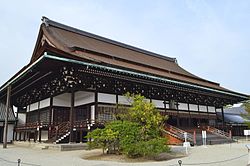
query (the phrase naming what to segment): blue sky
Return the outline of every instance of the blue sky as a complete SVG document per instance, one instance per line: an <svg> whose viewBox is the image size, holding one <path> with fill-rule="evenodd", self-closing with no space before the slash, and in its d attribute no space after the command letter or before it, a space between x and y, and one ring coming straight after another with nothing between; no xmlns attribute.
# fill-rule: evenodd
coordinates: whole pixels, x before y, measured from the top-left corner
<svg viewBox="0 0 250 166"><path fill-rule="evenodd" d="M181 0L94 0L78 0L51 1L47 0L39 1L24 0L22 1L5 1L1 2L0 10L1 14L0 35L1 40L0 48L1 52L0 69L0 86L4 83L20 69L29 62L37 36L42 16L45 16L53 20L96 34L151 51L164 55L177 58L179 65L192 73L201 77L221 84L221 86L243 93L250 94L250 78L249 74L250 68L250 1L246 0Z"/></svg>

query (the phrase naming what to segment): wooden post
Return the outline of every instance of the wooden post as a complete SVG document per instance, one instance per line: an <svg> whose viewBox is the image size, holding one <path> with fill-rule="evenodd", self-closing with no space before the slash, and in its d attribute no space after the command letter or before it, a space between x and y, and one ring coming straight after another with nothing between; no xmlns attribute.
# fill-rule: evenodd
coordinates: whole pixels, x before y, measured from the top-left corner
<svg viewBox="0 0 250 166"><path fill-rule="evenodd" d="M7 143L8 127L8 117L9 115L10 101L11 85L10 84L7 88L7 92L6 107L6 112L5 116L6 114L5 121L4 129L3 142L3 148L7 148Z"/></svg>
<svg viewBox="0 0 250 166"><path fill-rule="evenodd" d="M95 102L94 100L95 104L94 108L95 112L95 117L94 118L96 119L92 119L95 121L97 119L98 113L97 109L98 105L98 93L99 92L95 91Z"/></svg>
<svg viewBox="0 0 250 166"><path fill-rule="evenodd" d="M53 117L52 119L53 113L53 97L50 97L50 101L49 112L49 126L48 135L48 139L50 139L52 134L52 130L51 129L53 122Z"/></svg>
<svg viewBox="0 0 250 166"><path fill-rule="evenodd" d="M41 123L41 115L40 104L40 100L38 103L38 127L37 125L38 132L37 130L38 138L38 142L41 142L41 127L40 129Z"/></svg>
<svg viewBox="0 0 250 166"><path fill-rule="evenodd" d="M19 132L19 139L17 140L21 141L21 132Z"/></svg>
<svg viewBox="0 0 250 166"><path fill-rule="evenodd" d="M52 117L53 101L53 97L50 97L50 101L49 112L49 125L52 125L53 120Z"/></svg>
<svg viewBox="0 0 250 166"><path fill-rule="evenodd" d="M17 133L15 129L13 132L13 140L17 141ZM18 120L19 115L19 111L20 107L17 108L16 119ZM16 120L15 125L16 127L18 125Z"/></svg>
<svg viewBox="0 0 250 166"><path fill-rule="evenodd" d="M223 107L221 108L222 114L222 130L224 130L225 124L224 115L224 111Z"/></svg>
<svg viewBox="0 0 250 166"><path fill-rule="evenodd" d="M27 133L25 130L23 140L26 141L26 137Z"/></svg>
<svg viewBox="0 0 250 166"><path fill-rule="evenodd" d="M116 94L116 109L118 109L119 100L118 99L118 94Z"/></svg>
<svg viewBox="0 0 250 166"><path fill-rule="evenodd" d="M30 130L27 134L28 140L30 143Z"/></svg>
<svg viewBox="0 0 250 166"><path fill-rule="evenodd" d="M71 100L70 115L69 119L70 123L70 132L69 139L69 143L72 143L73 141L73 113L74 109L75 95L74 91L72 91L71 94Z"/></svg>
<svg viewBox="0 0 250 166"><path fill-rule="evenodd" d="M41 136L42 132L40 128L39 127L39 132L38 130L39 136L38 140L41 144Z"/></svg>
<svg viewBox="0 0 250 166"><path fill-rule="evenodd" d="M190 124L188 124L190 128L192 125L192 120L190 111L190 107L189 103L187 103L189 115L189 121L187 122Z"/></svg>
<svg viewBox="0 0 250 166"><path fill-rule="evenodd" d="M80 143L84 142L83 141L83 131L84 130L80 129L80 134L79 132L80 136Z"/></svg>

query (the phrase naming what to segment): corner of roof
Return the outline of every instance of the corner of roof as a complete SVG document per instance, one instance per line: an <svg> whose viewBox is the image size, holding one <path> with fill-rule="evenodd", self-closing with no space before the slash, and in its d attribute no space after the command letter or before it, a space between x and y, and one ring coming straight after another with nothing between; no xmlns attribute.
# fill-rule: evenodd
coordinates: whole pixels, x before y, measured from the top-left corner
<svg viewBox="0 0 250 166"><path fill-rule="evenodd" d="M49 23L49 19L45 16L42 16L42 20L41 18L42 23L46 25L47 27L49 25L48 21Z"/></svg>

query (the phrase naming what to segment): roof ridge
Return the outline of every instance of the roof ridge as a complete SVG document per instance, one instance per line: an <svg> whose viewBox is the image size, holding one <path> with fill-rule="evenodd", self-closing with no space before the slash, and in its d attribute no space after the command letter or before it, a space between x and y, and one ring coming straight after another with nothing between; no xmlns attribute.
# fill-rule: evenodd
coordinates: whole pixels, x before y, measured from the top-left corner
<svg viewBox="0 0 250 166"><path fill-rule="evenodd" d="M177 63L177 59L175 58L173 58L162 55L149 51L136 47L120 42L107 38L84 31L67 25L51 20L48 18L44 16L43 16L41 20L45 25L46 26L51 26L49 25L62 29L79 34L85 36L99 40L110 43L111 44L135 51L152 56L158 58L172 62Z"/></svg>

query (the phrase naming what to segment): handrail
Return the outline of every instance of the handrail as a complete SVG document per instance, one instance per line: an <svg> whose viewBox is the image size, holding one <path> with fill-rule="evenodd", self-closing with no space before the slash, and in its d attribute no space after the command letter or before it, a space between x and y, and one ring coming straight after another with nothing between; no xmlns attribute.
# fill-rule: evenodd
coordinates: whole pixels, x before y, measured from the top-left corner
<svg viewBox="0 0 250 166"><path fill-rule="evenodd" d="M184 137L184 133L187 133L187 140L191 141L192 143L193 141L193 135L189 133L188 133L185 131L171 125L167 124L166 125L166 131L168 131L172 133L181 139L186 139Z"/></svg>
<svg viewBox="0 0 250 166"><path fill-rule="evenodd" d="M230 133L226 132L222 130L220 130L216 128L209 126L207 127L207 131L208 131L217 135L228 138L229 139L231 139L231 137Z"/></svg>
<svg viewBox="0 0 250 166"><path fill-rule="evenodd" d="M50 125L46 122L39 122L41 123L37 122L32 122L30 123L26 123L21 125L17 125L15 128L16 130L31 129L41 128L42 127Z"/></svg>

